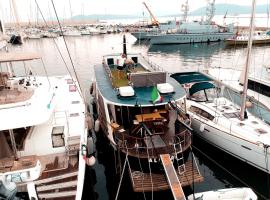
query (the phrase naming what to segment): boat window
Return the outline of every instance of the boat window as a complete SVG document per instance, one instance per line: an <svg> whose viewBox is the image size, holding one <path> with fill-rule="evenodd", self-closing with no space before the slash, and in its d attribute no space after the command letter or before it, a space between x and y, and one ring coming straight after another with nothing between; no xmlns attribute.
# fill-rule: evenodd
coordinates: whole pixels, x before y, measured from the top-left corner
<svg viewBox="0 0 270 200"><path fill-rule="evenodd" d="M224 113L223 116L225 116L227 118L238 118L239 116L239 112L235 112L231 113Z"/></svg>
<svg viewBox="0 0 270 200"><path fill-rule="evenodd" d="M270 87L260 83L256 82L252 80L248 80L248 89L255 91L266 96L270 97Z"/></svg>
<svg viewBox="0 0 270 200"><path fill-rule="evenodd" d="M260 134L266 134L267 132L267 131L261 128L256 129L254 130Z"/></svg>
<svg viewBox="0 0 270 200"><path fill-rule="evenodd" d="M135 62L133 63L138 63L138 57L131 57L131 59Z"/></svg>
<svg viewBox="0 0 270 200"><path fill-rule="evenodd" d="M64 126L55 126L57 127L53 127L52 132L52 144L53 148L62 147L66 146L65 145L64 134Z"/></svg>
<svg viewBox="0 0 270 200"><path fill-rule="evenodd" d="M107 61L107 63L109 66L114 65L114 59L112 58L108 58Z"/></svg>
<svg viewBox="0 0 270 200"><path fill-rule="evenodd" d="M191 106L190 109L191 111L207 119L212 120L214 119L214 116L213 116L209 113L204 110L202 110L202 109L195 106Z"/></svg>

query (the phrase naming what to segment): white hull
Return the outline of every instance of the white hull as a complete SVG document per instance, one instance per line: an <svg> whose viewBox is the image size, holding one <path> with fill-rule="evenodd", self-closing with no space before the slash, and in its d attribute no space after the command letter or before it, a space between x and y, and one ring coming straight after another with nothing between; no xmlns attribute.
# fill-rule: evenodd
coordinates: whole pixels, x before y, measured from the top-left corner
<svg viewBox="0 0 270 200"><path fill-rule="evenodd" d="M81 36L81 33L76 31L69 31L71 32L67 31L69 32L64 32L63 35L66 36L75 36L78 37L76 36Z"/></svg>
<svg viewBox="0 0 270 200"><path fill-rule="evenodd" d="M257 197L255 193L249 188L230 188L226 189L223 189L212 191L203 192L194 194L195 198L195 199L206 200L257 200ZM194 200L193 195L189 195L188 198L188 200Z"/></svg>
<svg viewBox="0 0 270 200"><path fill-rule="evenodd" d="M178 44L191 43L210 42L214 42L223 41L233 36L233 33L229 33L228 32L224 33L202 33L188 34L182 33L184 34L164 34L154 35L148 36L152 39L150 40L151 44Z"/></svg>
<svg viewBox="0 0 270 200"><path fill-rule="evenodd" d="M265 156L265 150L263 146L259 144L254 143L242 138L229 133L229 131L224 131L219 128L215 127L215 123L207 121L195 115L190 114L192 115L192 127L195 131L195 134L209 143L224 151L241 160L259 169L269 173L270 165L269 167L269 163L266 169ZM270 155L268 150L267 155L268 159L270 159ZM202 126L204 127L202 131Z"/></svg>
<svg viewBox="0 0 270 200"><path fill-rule="evenodd" d="M154 33L142 31L140 32L131 32L131 36L132 34L136 39L141 40L150 40L151 39L151 35Z"/></svg>

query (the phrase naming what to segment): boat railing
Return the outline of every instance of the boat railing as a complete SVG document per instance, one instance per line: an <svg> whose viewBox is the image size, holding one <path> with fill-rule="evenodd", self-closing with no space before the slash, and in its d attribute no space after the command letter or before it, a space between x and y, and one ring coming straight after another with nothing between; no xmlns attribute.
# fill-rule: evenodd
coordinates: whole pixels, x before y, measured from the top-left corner
<svg viewBox="0 0 270 200"><path fill-rule="evenodd" d="M141 157L157 157L161 154L172 154L184 152L191 144L191 133L187 130L185 130L173 136L164 135L164 137L159 135L150 135L143 137L139 137L129 135L127 131L121 129L115 131L115 140L117 144L122 150L123 151L130 154L131 155ZM159 142L155 142L156 138L158 138ZM162 141L160 145L160 138L161 138L163 142Z"/></svg>
<svg viewBox="0 0 270 200"><path fill-rule="evenodd" d="M143 59L147 61L151 68L155 71L166 71L162 68L164 67L162 67L157 64L152 62L149 58L142 55L140 55L144 58Z"/></svg>
<svg viewBox="0 0 270 200"><path fill-rule="evenodd" d="M110 79L110 82L113 83L113 76L110 68L108 64L104 63L106 62L104 60L103 66Z"/></svg>

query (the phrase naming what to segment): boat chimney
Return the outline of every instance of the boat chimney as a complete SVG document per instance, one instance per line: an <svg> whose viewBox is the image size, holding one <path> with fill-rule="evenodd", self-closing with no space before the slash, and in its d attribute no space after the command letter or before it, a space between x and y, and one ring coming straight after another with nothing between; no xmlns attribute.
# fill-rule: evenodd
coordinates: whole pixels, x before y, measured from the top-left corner
<svg viewBox="0 0 270 200"><path fill-rule="evenodd" d="M123 37L123 54L126 55L127 55L126 44L126 38L124 34Z"/></svg>

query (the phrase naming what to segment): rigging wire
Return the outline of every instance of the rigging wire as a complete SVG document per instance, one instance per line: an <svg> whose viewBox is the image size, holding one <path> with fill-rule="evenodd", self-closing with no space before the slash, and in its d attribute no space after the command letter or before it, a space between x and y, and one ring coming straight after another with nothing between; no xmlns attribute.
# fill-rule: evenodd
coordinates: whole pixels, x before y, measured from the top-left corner
<svg viewBox="0 0 270 200"><path fill-rule="evenodd" d="M78 83L80 90L79 92L84 101L85 101L85 100L82 94L81 95L82 90L81 90L82 88L77 74L75 68L75 66L72 59L68 46L66 42L65 35L64 37L62 26L59 19L55 6L54 2L55 1L51 0L51 4L52 2L53 7L57 20L59 26L63 39L65 45L69 58L70 61L73 69L73 71L75 75L75 77ZM76 87L76 84L75 85Z"/></svg>
<svg viewBox="0 0 270 200"><path fill-rule="evenodd" d="M127 151L126 156L123 168L120 180L117 191L115 199L116 200L118 199L118 194L119 196L120 189L122 182L125 170L126 165L127 163L128 157L128 153Z"/></svg>
<svg viewBox="0 0 270 200"><path fill-rule="evenodd" d="M75 82L72 75L70 70L69 69L67 65L67 63L64 58L62 53L61 52L59 47L54 37L53 39L54 43L59 54L66 68L66 69L70 76L73 81L74 82ZM49 26L45 18L41 9L40 8L38 2L37 4L37 0L35 0L35 3L37 7L39 12L40 12L42 18L47 28L48 26L49 28ZM78 90L79 93L85 104L85 99L82 94L81 91L82 91L78 79L77 79L80 89L81 90ZM75 83L75 87L77 88L77 86ZM69 53L68 49L67 50ZM71 60L71 57L70 58Z"/></svg>

